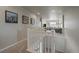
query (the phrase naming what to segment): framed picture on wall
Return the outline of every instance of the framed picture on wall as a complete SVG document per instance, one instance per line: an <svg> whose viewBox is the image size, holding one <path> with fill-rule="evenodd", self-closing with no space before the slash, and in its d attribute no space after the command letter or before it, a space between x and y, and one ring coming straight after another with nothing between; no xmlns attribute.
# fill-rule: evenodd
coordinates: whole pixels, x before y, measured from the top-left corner
<svg viewBox="0 0 79 59"><path fill-rule="evenodd" d="M30 18L30 24L32 24L33 20L32 22L32 18Z"/></svg>
<svg viewBox="0 0 79 59"><path fill-rule="evenodd" d="M5 14L5 22L8 23L18 23L18 14L14 12L8 11L6 9Z"/></svg>
<svg viewBox="0 0 79 59"><path fill-rule="evenodd" d="M29 17L24 15L22 15L22 24L29 24Z"/></svg>
<svg viewBox="0 0 79 59"><path fill-rule="evenodd" d="M30 24L34 25L35 24L35 20L32 18L30 18Z"/></svg>

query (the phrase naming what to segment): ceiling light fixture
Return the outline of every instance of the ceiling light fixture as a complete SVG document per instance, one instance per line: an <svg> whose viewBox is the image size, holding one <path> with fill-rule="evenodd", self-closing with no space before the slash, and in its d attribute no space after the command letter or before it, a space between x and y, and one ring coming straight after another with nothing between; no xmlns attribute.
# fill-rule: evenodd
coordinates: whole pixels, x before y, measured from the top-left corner
<svg viewBox="0 0 79 59"><path fill-rule="evenodd" d="M57 11L55 10L50 11L53 13L54 13Z"/></svg>
<svg viewBox="0 0 79 59"><path fill-rule="evenodd" d="M37 11L37 15L40 15L39 11L38 13Z"/></svg>

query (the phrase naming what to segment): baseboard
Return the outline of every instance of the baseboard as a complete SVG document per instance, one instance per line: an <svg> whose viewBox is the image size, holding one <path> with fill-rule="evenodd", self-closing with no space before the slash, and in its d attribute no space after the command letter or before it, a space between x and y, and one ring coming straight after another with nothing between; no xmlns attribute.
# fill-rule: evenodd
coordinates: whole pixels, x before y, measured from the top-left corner
<svg viewBox="0 0 79 59"><path fill-rule="evenodd" d="M59 50L55 49L55 53L64 53L64 51Z"/></svg>

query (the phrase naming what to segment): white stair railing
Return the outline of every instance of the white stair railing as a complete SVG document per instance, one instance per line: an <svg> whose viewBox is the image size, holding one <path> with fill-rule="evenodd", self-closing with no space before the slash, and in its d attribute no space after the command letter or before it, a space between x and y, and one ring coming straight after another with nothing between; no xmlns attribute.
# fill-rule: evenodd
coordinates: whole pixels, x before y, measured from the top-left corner
<svg viewBox="0 0 79 59"><path fill-rule="evenodd" d="M45 35L43 38L43 52L46 53L54 53L55 51L55 44L54 35L54 31L47 31L46 30Z"/></svg>
<svg viewBox="0 0 79 59"><path fill-rule="evenodd" d="M55 48L54 35L54 31L44 31L43 29L39 29L38 27L38 29L34 28L30 29L30 27L27 31L28 45L28 50L34 53L54 53L55 52Z"/></svg>

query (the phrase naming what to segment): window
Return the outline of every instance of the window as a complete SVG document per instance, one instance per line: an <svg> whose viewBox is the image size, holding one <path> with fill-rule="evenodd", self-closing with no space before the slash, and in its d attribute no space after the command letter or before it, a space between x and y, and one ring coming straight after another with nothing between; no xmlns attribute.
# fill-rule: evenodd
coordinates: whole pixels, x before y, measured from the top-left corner
<svg viewBox="0 0 79 59"><path fill-rule="evenodd" d="M53 28L57 27L57 22L53 21L55 22L50 22L50 27L55 27Z"/></svg>
<svg viewBox="0 0 79 59"><path fill-rule="evenodd" d="M62 15L60 16L59 16L57 20L50 21L49 23L50 27L57 28L63 28L64 24L63 26L63 19Z"/></svg>

